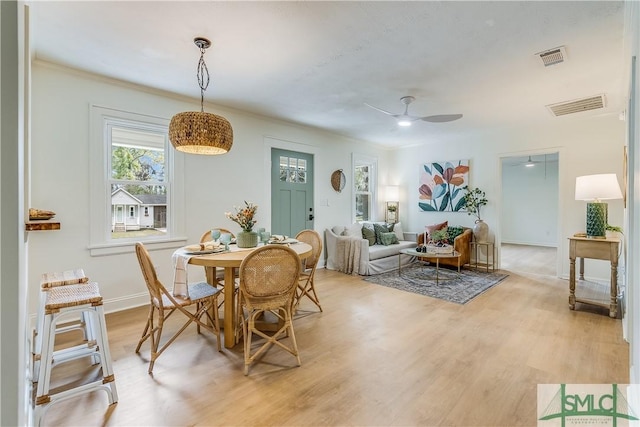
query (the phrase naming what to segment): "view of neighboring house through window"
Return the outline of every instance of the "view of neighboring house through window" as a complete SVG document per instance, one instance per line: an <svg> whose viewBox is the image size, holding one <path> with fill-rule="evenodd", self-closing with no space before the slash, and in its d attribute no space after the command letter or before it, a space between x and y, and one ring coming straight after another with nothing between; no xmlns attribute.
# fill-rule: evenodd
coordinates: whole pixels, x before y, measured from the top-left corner
<svg viewBox="0 0 640 427"><path fill-rule="evenodd" d="M376 163L375 159L359 156L354 156L354 191L355 197L354 201L355 209L355 221L369 221L373 220L373 210L375 199L375 189Z"/></svg>
<svg viewBox="0 0 640 427"><path fill-rule="evenodd" d="M109 196L111 207L111 222L110 226L112 239L133 238L139 239L144 237L163 236L167 234L167 213L168 202L167 193L168 185L167 181L166 142L166 129L135 126L135 122L124 122L119 120L113 122L107 121L106 126L110 154L109 163L110 176L109 183Z"/></svg>

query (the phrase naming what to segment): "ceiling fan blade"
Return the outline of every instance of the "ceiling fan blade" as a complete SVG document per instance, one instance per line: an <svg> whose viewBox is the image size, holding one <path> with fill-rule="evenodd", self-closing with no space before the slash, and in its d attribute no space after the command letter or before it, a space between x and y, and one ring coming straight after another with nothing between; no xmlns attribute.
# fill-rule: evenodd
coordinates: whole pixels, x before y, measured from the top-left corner
<svg viewBox="0 0 640 427"><path fill-rule="evenodd" d="M387 111L374 106L366 103L364 103L364 105L388 115L393 116L397 116L397 114L393 113Z"/></svg>
<svg viewBox="0 0 640 427"><path fill-rule="evenodd" d="M450 114L448 115L441 115L427 116L419 119L425 121L429 122L438 123L448 122L457 120L463 117L463 115L461 114Z"/></svg>

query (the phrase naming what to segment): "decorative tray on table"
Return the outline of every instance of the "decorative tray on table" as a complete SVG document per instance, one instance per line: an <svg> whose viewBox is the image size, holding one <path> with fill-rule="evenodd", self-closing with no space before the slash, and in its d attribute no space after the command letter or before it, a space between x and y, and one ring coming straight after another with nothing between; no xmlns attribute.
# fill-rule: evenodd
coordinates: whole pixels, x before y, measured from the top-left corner
<svg viewBox="0 0 640 427"><path fill-rule="evenodd" d="M220 252L224 252L225 250L224 246L220 246L214 247L212 245L198 244L188 245L183 248L186 254L191 255L199 255L216 253Z"/></svg>
<svg viewBox="0 0 640 427"><path fill-rule="evenodd" d="M455 251L454 250L453 246L449 245L438 246L436 245L427 245L426 253L437 254L451 254Z"/></svg>

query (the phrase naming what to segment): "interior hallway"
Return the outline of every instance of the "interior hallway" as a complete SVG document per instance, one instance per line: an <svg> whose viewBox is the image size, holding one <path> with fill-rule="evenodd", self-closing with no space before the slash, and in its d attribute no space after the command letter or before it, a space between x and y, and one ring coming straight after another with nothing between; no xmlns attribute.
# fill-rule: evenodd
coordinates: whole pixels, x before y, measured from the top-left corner
<svg viewBox="0 0 640 427"><path fill-rule="evenodd" d="M543 275L557 277L557 248L553 247L512 244L502 243L501 248L500 261L501 269L518 273Z"/></svg>

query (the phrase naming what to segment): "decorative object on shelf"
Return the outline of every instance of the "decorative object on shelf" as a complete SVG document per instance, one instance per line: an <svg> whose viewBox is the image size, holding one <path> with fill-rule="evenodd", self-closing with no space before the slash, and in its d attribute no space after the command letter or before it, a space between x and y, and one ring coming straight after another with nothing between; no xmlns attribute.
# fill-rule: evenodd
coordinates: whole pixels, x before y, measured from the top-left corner
<svg viewBox="0 0 640 427"><path fill-rule="evenodd" d="M476 242L487 242L488 239L489 229L488 225L481 219L481 207L487 205L486 193L478 188L472 188L467 185L462 188L467 192L463 197L464 205L464 210L466 210L468 214L476 216L475 226L473 228L474 237Z"/></svg>
<svg viewBox="0 0 640 427"><path fill-rule="evenodd" d="M385 216L385 222L392 224L399 222L399 217L398 213L399 205L399 186L386 186L386 199L387 197Z"/></svg>
<svg viewBox="0 0 640 427"><path fill-rule="evenodd" d="M623 197L617 179L616 174L601 174L582 176L576 178L575 199L587 201L586 228L587 238L605 238L608 218L608 206L606 202L602 202L602 200L622 199Z"/></svg>
<svg viewBox="0 0 640 427"><path fill-rule="evenodd" d="M418 194L419 199L418 206L421 211L461 211L464 207L462 186L468 181L469 165L469 160L458 160L452 161L436 162L422 165L420 171Z"/></svg>
<svg viewBox="0 0 640 427"><path fill-rule="evenodd" d="M48 220L54 217L55 217L56 213L52 211L29 208L29 220L35 221L36 220Z"/></svg>
<svg viewBox="0 0 640 427"><path fill-rule="evenodd" d="M176 150L193 154L216 155L227 153L231 149L233 142L233 130L228 120L221 116L204 112L204 93L208 86L210 79L208 69L204 60L204 51L212 45L208 38L198 37L193 40L195 44L200 50L200 58L197 68L197 77L201 95L201 112L192 111L179 113L172 117L169 127L169 139Z"/></svg>
<svg viewBox="0 0 640 427"><path fill-rule="evenodd" d="M243 230L236 235L236 242L238 247L245 248L256 247L258 243L258 233L253 231L253 227L256 223L255 217L258 206L252 203L245 201L245 206L241 208L234 207L236 213L234 214L226 211L225 216L240 225Z"/></svg>
<svg viewBox="0 0 640 427"><path fill-rule="evenodd" d="M331 174L331 185L334 190L339 193L344 189L346 182L346 177L342 169L338 169Z"/></svg>

